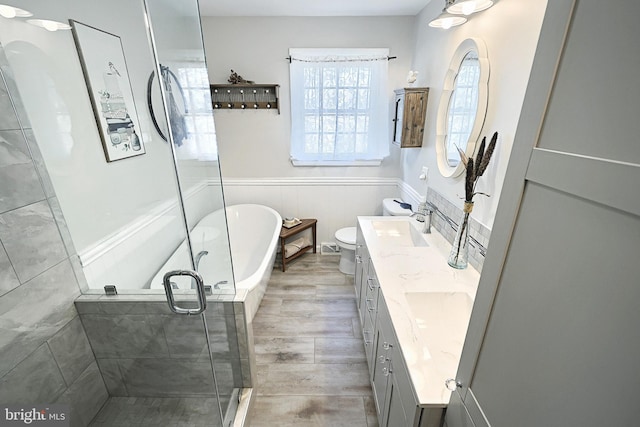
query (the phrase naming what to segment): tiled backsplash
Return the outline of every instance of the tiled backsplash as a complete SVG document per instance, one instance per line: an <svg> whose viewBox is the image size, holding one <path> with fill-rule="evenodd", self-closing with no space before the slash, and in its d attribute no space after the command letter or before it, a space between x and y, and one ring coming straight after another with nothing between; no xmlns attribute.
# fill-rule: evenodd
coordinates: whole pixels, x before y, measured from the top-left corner
<svg viewBox="0 0 640 427"><path fill-rule="evenodd" d="M431 188L429 188L427 194L427 201L436 207L439 212L434 212L432 219L432 226L446 238L452 245L457 231L457 227L463 216L462 205L462 201L457 205L452 203L439 193ZM481 273L486 253L486 249L488 246L491 230L484 226L474 219L472 214L470 218L469 237L470 235L469 250L469 263Z"/></svg>

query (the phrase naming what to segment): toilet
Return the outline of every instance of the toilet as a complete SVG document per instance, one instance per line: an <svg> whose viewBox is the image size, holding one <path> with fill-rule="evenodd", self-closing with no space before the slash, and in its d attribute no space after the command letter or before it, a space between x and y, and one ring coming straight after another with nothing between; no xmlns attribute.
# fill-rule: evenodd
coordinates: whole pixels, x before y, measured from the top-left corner
<svg viewBox="0 0 640 427"><path fill-rule="evenodd" d="M339 263L339 269L343 274L354 275L355 273L355 260L356 238L356 227L345 227L336 231L335 236L336 243L340 248L341 257ZM410 210L402 208L393 198L388 198L383 200L383 216L408 216L412 213Z"/></svg>
<svg viewBox="0 0 640 427"><path fill-rule="evenodd" d="M336 243L340 248L341 257L339 263L339 269L343 274L354 275L355 273L355 260L356 238L356 227L345 227L336 231L335 236Z"/></svg>

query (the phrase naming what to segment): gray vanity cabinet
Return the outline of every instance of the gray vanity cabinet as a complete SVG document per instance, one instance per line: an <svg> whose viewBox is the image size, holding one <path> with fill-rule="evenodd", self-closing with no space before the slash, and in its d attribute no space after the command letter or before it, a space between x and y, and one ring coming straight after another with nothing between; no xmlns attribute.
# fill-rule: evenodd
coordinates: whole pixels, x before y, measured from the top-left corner
<svg viewBox="0 0 640 427"><path fill-rule="evenodd" d="M428 425L420 423L424 410L420 408L413 394L413 389L403 358L401 350L398 345L390 316L383 298L380 298L378 303L377 318L375 365L372 378L372 387L380 427L392 427L411 426L415 427Z"/></svg>
<svg viewBox="0 0 640 427"><path fill-rule="evenodd" d="M374 265L358 224L356 248L356 269L354 281L365 345L365 349L379 425L383 427L439 427L441 423L443 408L429 407L420 404L417 400L401 349L398 344L393 324L386 305L383 292L380 288Z"/></svg>

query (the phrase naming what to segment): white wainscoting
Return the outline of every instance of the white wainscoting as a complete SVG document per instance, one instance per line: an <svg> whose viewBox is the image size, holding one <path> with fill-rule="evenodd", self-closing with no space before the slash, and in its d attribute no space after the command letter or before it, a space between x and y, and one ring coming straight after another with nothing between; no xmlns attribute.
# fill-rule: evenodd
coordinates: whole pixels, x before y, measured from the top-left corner
<svg viewBox="0 0 640 427"><path fill-rule="evenodd" d="M382 199L389 197L399 197L400 181L396 178L348 178L320 177L315 178L231 179L223 179L226 205L245 203L255 203L268 206L279 212L282 217L313 218L318 219L317 232L318 245L322 242L334 242L334 233L341 227L356 226L356 217L360 215L382 215Z"/></svg>
<svg viewBox="0 0 640 427"><path fill-rule="evenodd" d="M417 193L409 186L395 178L281 178L277 179L223 179L225 202L227 206L236 204L251 203L266 205L276 210L283 217L314 218L318 219L317 232L317 243L334 242L335 231L342 227L355 226L357 215L382 215L382 199L389 197L404 197L417 206ZM79 255L90 289L102 290L104 285L115 284L119 290L144 288L184 238L184 225L176 200L166 202L132 221L130 224L91 246L80 251ZM189 222L192 227L206 214L221 207L217 204L220 181L210 180L191 187L185 194Z"/></svg>
<svg viewBox="0 0 640 427"><path fill-rule="evenodd" d="M79 251L79 257L90 289L102 290L105 284L114 284L119 290L128 289L140 289L146 287L151 279L185 238L184 221L176 199L161 204L132 220L129 225L118 230L92 245ZM219 183L205 181L191 187L185 192L184 199L187 209L189 222L192 227L205 215L212 211L221 208L214 203L219 199Z"/></svg>

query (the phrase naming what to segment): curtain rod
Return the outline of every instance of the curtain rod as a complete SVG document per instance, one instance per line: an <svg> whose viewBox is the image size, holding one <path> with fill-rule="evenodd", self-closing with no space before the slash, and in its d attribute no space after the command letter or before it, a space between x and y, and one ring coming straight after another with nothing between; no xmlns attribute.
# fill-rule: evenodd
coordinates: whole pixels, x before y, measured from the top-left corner
<svg viewBox="0 0 640 427"><path fill-rule="evenodd" d="M305 60L293 58L290 56L284 58L290 62L288 63L292 63L293 60L303 62L354 62L375 61L385 59L385 58L369 59L349 59L341 60L325 61L321 61ZM389 62L391 60L397 59L397 56L387 56L386 58Z"/></svg>

